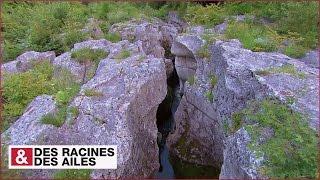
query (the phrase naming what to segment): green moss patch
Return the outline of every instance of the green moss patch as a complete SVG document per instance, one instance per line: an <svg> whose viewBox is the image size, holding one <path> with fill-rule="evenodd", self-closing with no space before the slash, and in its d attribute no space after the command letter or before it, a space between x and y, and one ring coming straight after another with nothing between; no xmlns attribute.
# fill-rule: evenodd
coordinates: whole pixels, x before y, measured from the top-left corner
<svg viewBox="0 0 320 180"><path fill-rule="evenodd" d="M318 136L314 130L309 127L305 118L300 114L291 110L285 105L281 104L275 100L262 100L264 101L252 103L248 108L243 111L244 115L248 118L247 125L245 125L246 130L251 134L252 142L249 147L260 154L264 154L266 160L260 170L264 174L272 178L315 178L317 170L317 138ZM264 128L272 128L275 134L262 143L259 140L262 134Z"/></svg>

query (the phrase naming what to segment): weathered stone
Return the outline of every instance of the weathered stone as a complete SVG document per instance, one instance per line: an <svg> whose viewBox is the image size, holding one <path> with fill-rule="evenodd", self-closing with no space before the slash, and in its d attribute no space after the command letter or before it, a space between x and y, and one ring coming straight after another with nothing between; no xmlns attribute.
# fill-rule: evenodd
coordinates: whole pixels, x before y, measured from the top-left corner
<svg viewBox="0 0 320 180"><path fill-rule="evenodd" d="M170 77L170 76L173 72L174 71L174 67L173 63L171 59L164 59L164 60L166 71L167 78Z"/></svg>
<svg viewBox="0 0 320 180"><path fill-rule="evenodd" d="M47 60L51 62L53 61L55 57L55 53L53 51L43 52L28 51L17 57L16 60L6 63L1 66L1 71L5 73L19 73L24 72L32 68L34 64L35 63Z"/></svg>
<svg viewBox="0 0 320 180"><path fill-rule="evenodd" d="M168 13L167 21L168 23L173 25L177 28L179 33L180 33L184 32L187 27L188 23L187 25L186 21L182 20L179 16L177 12L173 11L172 11Z"/></svg>
<svg viewBox="0 0 320 180"><path fill-rule="evenodd" d="M37 97L29 104L21 117L8 129L1 135L2 144L9 145L22 145L41 144L41 140L46 137L42 135L51 133L56 130L55 126L42 124L40 121L42 117L49 113L56 111L56 106L52 96L43 95Z"/></svg>
<svg viewBox="0 0 320 180"><path fill-rule="evenodd" d="M261 179L262 175L257 171L263 161L263 157L259 158L256 158L256 155L248 149L248 145L251 140L251 138L247 131L243 127L234 134L227 138L226 143L226 147L224 150L224 161L219 178L224 179L232 179L236 178L243 179Z"/></svg>
<svg viewBox="0 0 320 180"><path fill-rule="evenodd" d="M309 52L302 58L297 60L299 60L305 63L305 64L310 66L311 67L318 68L319 66L319 50L314 50Z"/></svg>
<svg viewBox="0 0 320 180"><path fill-rule="evenodd" d="M104 38L103 37L104 34L99 25L100 25L101 22L98 20L93 18L89 18L87 23L82 31L83 32L89 34L91 38L96 39Z"/></svg>
<svg viewBox="0 0 320 180"><path fill-rule="evenodd" d="M79 113L75 118L68 114L66 121L61 127L55 128L50 125L43 125L39 126L37 121L45 114L53 111L55 107L53 99L46 104L35 100L34 104L38 105L36 109L29 107L19 120L8 130L4 133L11 136L10 140L6 140L7 144L29 144L34 141L38 144L51 144L64 145L62 144L87 145L117 145L118 149L118 169L114 170L95 170L91 173L92 178L109 178L132 177L136 176L143 177L150 177L159 167L158 156L158 147L156 141L157 137L156 116L158 105L162 102L165 97L167 92L166 77L166 71L163 59L151 57L147 57L144 53L139 51L138 43L132 44L127 41L123 41L115 44L109 45L113 48L119 48L117 51L125 50L130 51L129 57L119 58L108 58L101 60L93 78L83 85L79 94L74 98L68 107L74 107L78 109ZM54 171L39 170L33 173L28 171L30 177L52 176ZM60 64L64 61L70 61L70 53L66 53L61 57ZM86 90L96 91L96 95L86 96ZM32 123L25 122L32 119ZM24 134L19 133L20 129ZM30 116L33 113L37 114Z"/></svg>
<svg viewBox="0 0 320 180"><path fill-rule="evenodd" d="M187 79L191 77L195 74L197 60L196 62L195 58L196 54L199 49L200 49L203 43L203 41L196 36L190 35L186 35L182 36L178 36L175 40L171 48L171 52L176 56L175 59L175 66L177 73L179 77L180 85L180 93L183 94L184 92L184 85Z"/></svg>
<svg viewBox="0 0 320 180"><path fill-rule="evenodd" d="M257 173L259 164L262 160L255 156L246 146L250 138L244 130L240 130L234 135L230 134L226 127L232 126L233 122L231 117L233 113L238 112L246 107L248 102L252 100L261 100L271 96L278 99L283 103L287 103L293 99L292 109L301 113L307 116L311 127L315 129L319 126L317 119L319 111L318 92L317 82L319 81L317 74L317 69L312 68L297 60L292 59L285 55L277 53L254 52L242 48L241 43L237 40L231 40L227 42L218 41L211 47L211 60L204 60L196 56L197 66L193 84L186 83L185 93L181 101L175 116L177 130L169 137L168 142L170 146L170 151L187 161L218 166L224 163L220 178L262 178L261 174ZM196 144L198 151L188 151L188 155L183 154L177 145L181 145L184 139L189 140L183 144L188 146L192 142L200 142ZM273 130L266 130L265 138L271 138ZM288 67L294 69L292 72L283 70ZM205 141L207 144L200 144ZM240 146L236 144L244 144Z"/></svg>

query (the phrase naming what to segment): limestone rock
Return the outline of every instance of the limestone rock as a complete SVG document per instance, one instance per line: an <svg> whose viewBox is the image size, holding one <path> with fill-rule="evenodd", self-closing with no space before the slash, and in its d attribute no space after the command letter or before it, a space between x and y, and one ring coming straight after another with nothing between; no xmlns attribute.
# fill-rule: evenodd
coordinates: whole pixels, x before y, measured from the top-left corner
<svg viewBox="0 0 320 180"><path fill-rule="evenodd" d="M115 58L111 53L108 58L101 60L93 78L83 85L79 93L68 106L73 107L78 109L79 113L75 118L69 113L65 122L61 127L57 128L47 125L40 124L38 121L45 114L54 111L55 106L53 100L48 100L43 102L36 99L29 107L19 120L12 125L4 134L8 134L10 140L4 141L8 144L29 144L33 142L39 144L64 145L62 144L75 145L100 145L117 145L118 149L118 169L114 170L95 170L91 173L92 178L109 178L132 177L136 176L143 177L150 177L159 167L158 156L158 147L156 141L157 137L156 116L158 105L162 102L165 97L167 92L165 62L160 58L148 57L141 51L139 51L139 42L133 44L126 41L121 42L110 45L111 48L120 48L116 51L121 51L125 50L130 52L129 57L119 57ZM35 172L28 172L30 177L52 176L53 171L40 170ZM96 93L93 95L85 94L88 89ZM65 59L69 59L70 54L67 53Z"/></svg>
<svg viewBox="0 0 320 180"><path fill-rule="evenodd" d="M299 60L305 63L305 64L310 66L311 67L318 68L319 66L319 50L314 50L309 52L302 58L297 60Z"/></svg>
<svg viewBox="0 0 320 180"><path fill-rule="evenodd" d="M32 68L35 62L36 63L42 61L47 60L51 62L53 61L55 57L55 53L53 51L43 52L27 51L29 52L26 52L17 57L16 60L6 63L1 66L1 70L2 72L11 74L12 73L19 73L24 72Z"/></svg>
<svg viewBox="0 0 320 180"><path fill-rule="evenodd" d="M47 114L56 111L56 106L52 96L43 95L35 98L27 107L23 114L11 127L1 134L2 140L2 144L11 145L22 145L41 144L41 139L45 138L44 134L49 134L55 130L55 127L51 125L45 125L40 122L41 118Z"/></svg>
<svg viewBox="0 0 320 180"><path fill-rule="evenodd" d="M318 92L317 82L319 81L317 69L309 66L302 62L279 53L253 52L247 49L243 49L241 43L237 40L224 41L218 41L213 44L210 50L212 55L210 60L205 60L195 56L196 64L196 70L193 82L187 82L185 86L185 93L175 115L175 121L177 125L177 130L169 137L168 142L170 151L186 161L212 165L219 167L224 163L221 178L259 178L262 176L256 173L260 163L254 163L254 166L248 166L253 162L258 162L262 161L246 148L234 144L247 144L250 138L244 130L240 130L235 134L230 134L225 127L232 125L232 114L246 108L248 102L252 100L261 100L271 96L278 99L285 104L293 100L290 108L307 116L310 127L316 129L319 125L317 120L319 111ZM194 144L198 147L197 151L188 151L187 155L181 154L181 144L185 144L186 148ZM200 144L204 142L207 144Z"/></svg>
<svg viewBox="0 0 320 180"><path fill-rule="evenodd" d="M250 142L251 138L247 131L243 127L234 134L227 138L226 143L226 147L224 151L224 162L222 167L219 179L261 179L262 175L258 171L258 169L261 164L263 160L263 157L257 158L255 154L249 150L247 146Z"/></svg>

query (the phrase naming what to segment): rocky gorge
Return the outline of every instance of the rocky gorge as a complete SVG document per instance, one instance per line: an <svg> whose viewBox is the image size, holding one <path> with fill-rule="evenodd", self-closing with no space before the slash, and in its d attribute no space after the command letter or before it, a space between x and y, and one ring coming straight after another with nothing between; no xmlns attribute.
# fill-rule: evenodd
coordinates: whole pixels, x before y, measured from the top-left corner
<svg viewBox="0 0 320 180"><path fill-rule="evenodd" d="M196 176L225 179L236 178L254 179L267 178L269 174L264 172L274 171L267 168L266 162L274 162L259 147L278 137L276 128L259 119L272 119L273 113L268 111L267 117L262 117L264 104L286 111L303 115L308 123L297 123L312 132L318 131L319 123L319 73L316 65L304 63L305 59L294 59L277 52L254 52L243 47L239 40L217 40L212 42L205 38L206 31L191 27L172 12L166 22L159 19L145 20L133 20L123 23L113 24L109 31L113 33L118 32L121 36L121 41L114 43L104 39L90 39L74 45L70 52L66 52L56 57L55 52L26 52L12 61L1 66L2 74L16 74L26 72L33 68L33 64L48 61L53 66L55 77L63 69L72 74L73 80L81 84L79 91L67 105L67 114L61 127L42 123L42 118L50 113L54 114L58 112L59 104L56 97L51 95L39 95L27 107L19 118L6 130L1 135L2 148L11 145L74 145L78 144L89 145L99 145L110 144L118 146L118 170L94 170L89 174L92 179L111 178L126 178L135 177L144 178L157 177L155 172L167 171L168 165L164 165L164 161L171 161L170 169L176 170L171 156L195 166L205 167L206 171L218 171L215 175L204 173ZM107 54L105 58L99 59L98 63L81 63L71 54L85 48L95 51L101 50ZM21 171L22 177L54 177L55 170ZM198 54L204 47L210 55L205 57ZM318 136L314 133L310 145L316 147L315 138ZM217 33L215 27L209 33ZM170 179L176 175L171 173ZM289 128L288 133L294 130ZM165 158L161 153L166 153Z"/></svg>

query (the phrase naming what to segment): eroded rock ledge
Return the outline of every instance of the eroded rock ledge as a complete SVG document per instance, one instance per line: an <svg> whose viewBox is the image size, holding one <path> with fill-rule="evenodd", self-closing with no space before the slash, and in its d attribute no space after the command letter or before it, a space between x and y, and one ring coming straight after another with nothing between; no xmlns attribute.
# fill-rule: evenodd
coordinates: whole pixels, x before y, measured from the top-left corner
<svg viewBox="0 0 320 180"><path fill-rule="evenodd" d="M168 142L171 152L183 159L187 161L207 165L212 165L218 168L222 167L221 171L220 178L261 178L265 176L258 171L263 161L263 160L248 148L251 138L247 131L243 128L237 129L233 129L234 132L230 132L229 127L235 126L232 115L247 107L247 105L251 100L259 101L270 97L278 99L282 103L289 104L290 108L306 116L310 127L314 129L318 129L318 89L317 84L318 80L318 73L317 69L310 67L299 61L278 53L253 52L242 48L241 43L237 40L224 41L218 41L211 45L210 49L211 59L198 57L196 53L193 54L197 63L197 69L195 75L186 82L185 87L184 94L175 116L177 129L173 135L169 137ZM188 44L197 44L191 40ZM181 38L175 39L179 43ZM291 71L286 71L287 67Z"/></svg>

